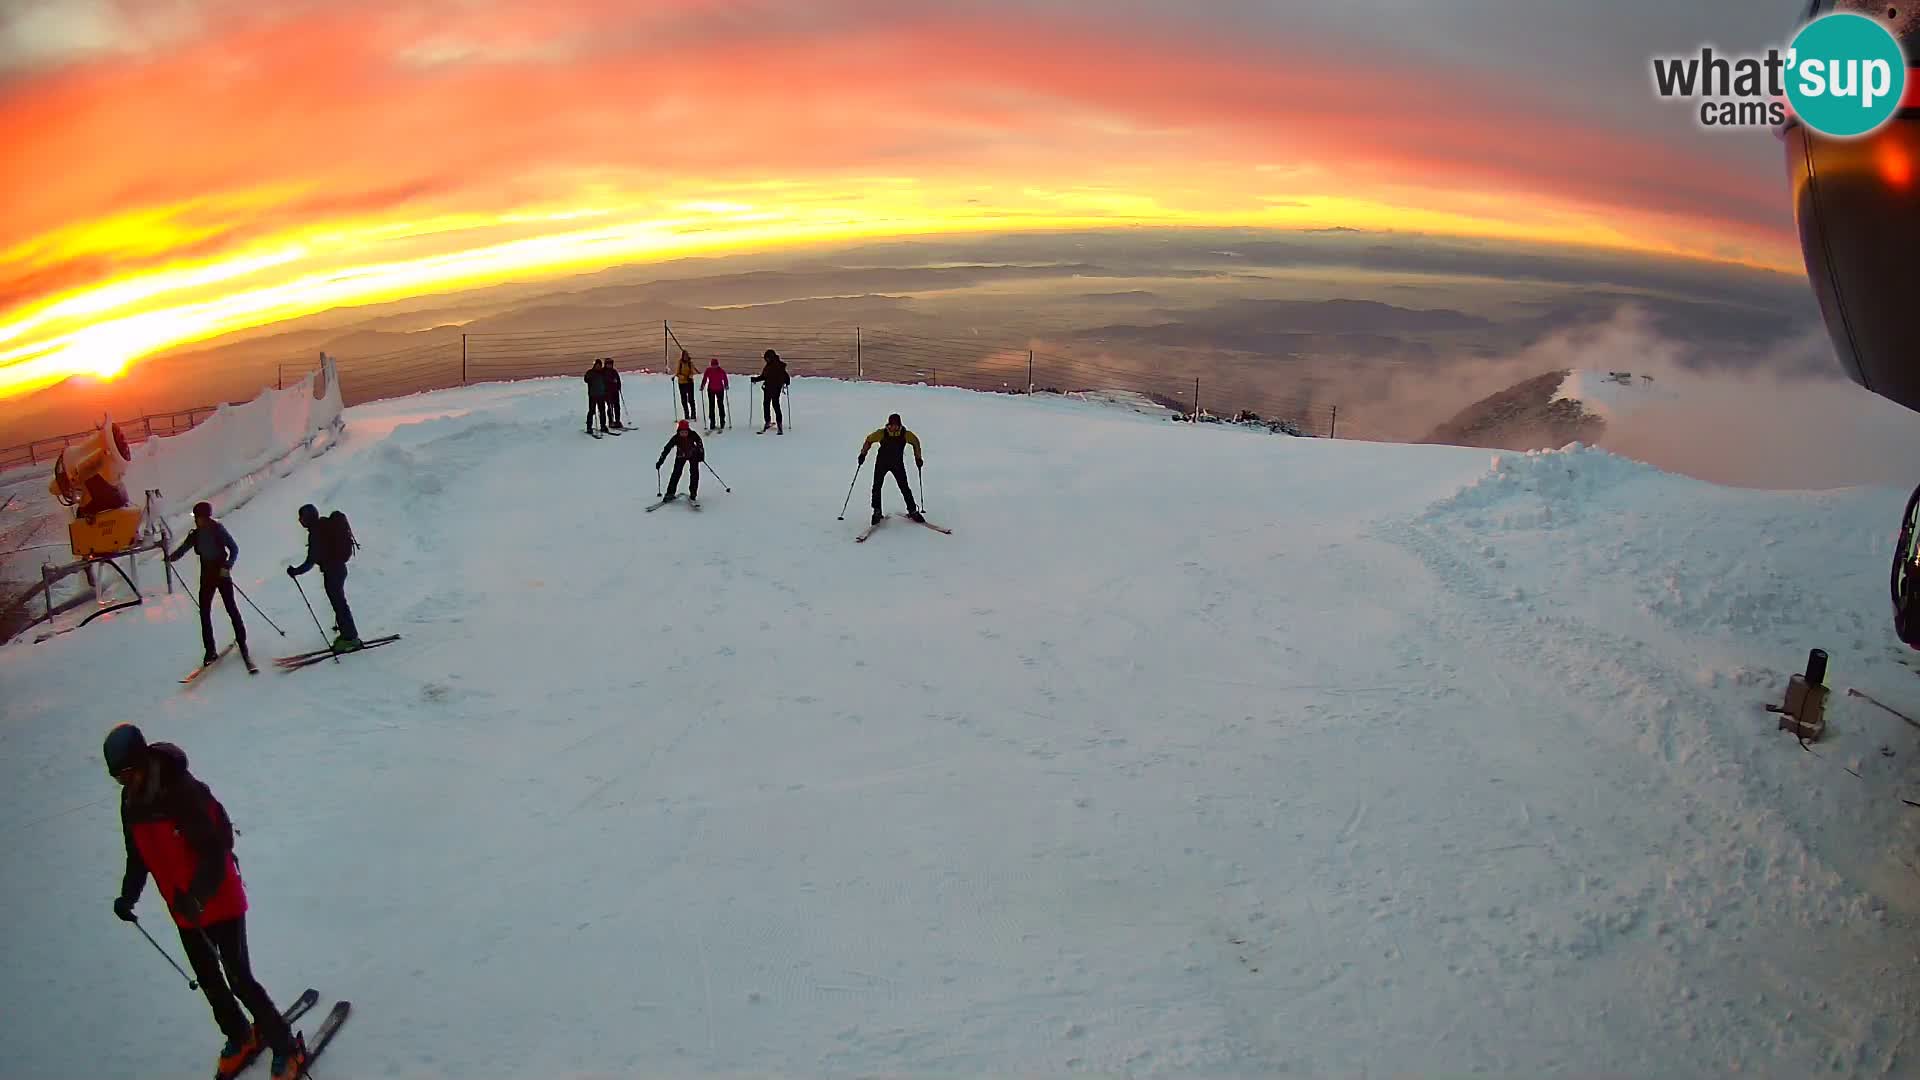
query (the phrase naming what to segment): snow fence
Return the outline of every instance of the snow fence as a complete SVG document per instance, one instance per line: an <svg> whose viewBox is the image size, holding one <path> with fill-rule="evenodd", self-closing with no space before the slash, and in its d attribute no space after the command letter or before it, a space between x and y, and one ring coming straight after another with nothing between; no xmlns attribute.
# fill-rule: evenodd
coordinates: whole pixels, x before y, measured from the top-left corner
<svg viewBox="0 0 1920 1080"><path fill-rule="evenodd" d="M322 353L320 367L286 389L267 389L248 403L220 405L215 414L183 434L151 438L135 446L123 483L136 506L153 493L155 510L177 533L190 526L191 508L198 500L213 503L217 515L244 504L271 478L284 475L302 460L326 451L345 428L335 359Z"/></svg>

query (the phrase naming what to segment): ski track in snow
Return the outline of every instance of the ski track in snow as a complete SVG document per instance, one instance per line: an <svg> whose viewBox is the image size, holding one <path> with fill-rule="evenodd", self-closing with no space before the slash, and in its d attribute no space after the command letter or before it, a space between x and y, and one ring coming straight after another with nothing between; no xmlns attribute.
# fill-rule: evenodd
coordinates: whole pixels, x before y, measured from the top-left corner
<svg viewBox="0 0 1920 1080"><path fill-rule="evenodd" d="M1363 1073L1900 1075L1913 1069L1915 885L1910 727L1844 695L1851 684L1912 713L1920 688L1887 648L1883 553L1903 492L1736 493L1583 449L1521 455L1291 439L1167 422L1086 403L803 379L797 427L779 440L708 442L734 493L703 477L701 511L643 512L667 416L632 442L580 438L575 380L455 390L354 408L344 441L232 515L243 583L289 636L244 609L258 658L306 649L318 631L279 569L303 552L297 505L346 508L363 543L347 585L363 634L405 634L385 649L284 675L223 666L186 689L173 682L197 656L197 613L178 595L44 643L0 648L9 862L0 1055L7 1077L70 1076L82 1045L90 1076L198 1076L219 1043L202 1002L109 910L122 860L113 788L97 761L100 735L122 718L181 745L236 819L256 971L277 996L311 985L358 1006L325 1064L353 1076L687 1073ZM845 522L834 520L860 437L896 409L927 443L927 513L955 534L887 527L855 546L871 482L863 471ZM1831 734L1807 754L1763 711L1814 644L1833 652ZM179 954L151 887L142 922Z"/></svg>

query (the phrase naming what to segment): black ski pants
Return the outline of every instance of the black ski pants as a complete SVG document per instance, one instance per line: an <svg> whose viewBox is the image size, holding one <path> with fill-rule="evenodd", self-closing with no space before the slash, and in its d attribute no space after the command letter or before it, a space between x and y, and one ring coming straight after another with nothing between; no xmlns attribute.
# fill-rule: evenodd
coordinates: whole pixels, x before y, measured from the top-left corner
<svg viewBox="0 0 1920 1080"><path fill-rule="evenodd" d="M917 507L904 466L904 460L895 461L876 461L872 490L872 507L875 513L880 513L882 509L882 492L885 479L890 475L894 477L903 496L909 513L917 512Z"/></svg>
<svg viewBox="0 0 1920 1080"><path fill-rule="evenodd" d="M587 413L586 424L588 431L593 430L597 418L601 430L605 431L607 427L606 416L607 410L606 399L602 396L590 396Z"/></svg>
<svg viewBox="0 0 1920 1080"><path fill-rule="evenodd" d="M695 393L693 383L689 381L679 383L679 392L682 406L685 414L684 418L690 421L696 419Z"/></svg>
<svg viewBox="0 0 1920 1080"><path fill-rule="evenodd" d="M251 972L244 915L200 929L179 928L179 936L190 965L220 1029L230 1039L245 1041L256 1023L267 1046L280 1053L291 1051L291 1032L271 998ZM241 1010L242 1004L254 1019L251 1025Z"/></svg>
<svg viewBox="0 0 1920 1080"><path fill-rule="evenodd" d="M726 398L723 391L709 389L707 395L708 424L710 429L726 427L727 419Z"/></svg>
<svg viewBox="0 0 1920 1080"><path fill-rule="evenodd" d="M199 607L204 650L206 655L214 655L215 649L211 611L216 591L221 598L229 616L236 640L244 652L246 645L246 630L235 600L234 587L230 577L224 576L215 568L203 567L200 580Z"/></svg>
<svg viewBox="0 0 1920 1080"><path fill-rule="evenodd" d="M324 590L332 606L338 632L350 638L358 638L357 630L344 591L344 584L347 577L347 569L345 564L320 567Z"/></svg>
<svg viewBox="0 0 1920 1080"><path fill-rule="evenodd" d="M691 465L691 472L688 478L690 495L697 498L701 464L676 455L673 467L666 490L666 495L670 498L675 495L684 469Z"/></svg>
<svg viewBox="0 0 1920 1080"><path fill-rule="evenodd" d="M774 426L777 421L783 429L784 423L780 399L781 390L771 387L763 387L764 403L763 401L764 426Z"/></svg>

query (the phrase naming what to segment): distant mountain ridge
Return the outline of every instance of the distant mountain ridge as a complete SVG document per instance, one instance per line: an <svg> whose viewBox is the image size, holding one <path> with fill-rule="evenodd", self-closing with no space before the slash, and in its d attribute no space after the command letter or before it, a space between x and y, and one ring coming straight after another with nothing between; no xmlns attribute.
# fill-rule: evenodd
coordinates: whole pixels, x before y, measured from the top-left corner
<svg viewBox="0 0 1920 1080"><path fill-rule="evenodd" d="M1532 377L1473 403L1433 429L1421 442L1511 450L1556 449L1576 441L1591 445L1597 443L1606 430L1606 421L1575 398L1558 396L1574 375L1572 369L1560 369Z"/></svg>

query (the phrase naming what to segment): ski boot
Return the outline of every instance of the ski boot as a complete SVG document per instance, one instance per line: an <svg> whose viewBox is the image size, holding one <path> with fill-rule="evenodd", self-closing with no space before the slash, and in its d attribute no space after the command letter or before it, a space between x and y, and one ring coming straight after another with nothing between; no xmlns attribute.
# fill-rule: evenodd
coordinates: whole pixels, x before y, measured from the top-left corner
<svg viewBox="0 0 1920 1080"><path fill-rule="evenodd" d="M331 648L337 653L354 651L363 647L359 638L341 633L332 644Z"/></svg>
<svg viewBox="0 0 1920 1080"><path fill-rule="evenodd" d="M228 1039L219 1057L216 1072L216 1080L230 1080L250 1064L262 1047L262 1039L258 1026L253 1026L244 1040Z"/></svg>
<svg viewBox="0 0 1920 1080"><path fill-rule="evenodd" d="M925 519L917 509L910 509L907 515L909 519L917 523L925 523Z"/></svg>
<svg viewBox="0 0 1920 1080"><path fill-rule="evenodd" d="M879 510L873 511L870 524L877 525L881 522L883 515Z"/></svg>
<svg viewBox="0 0 1920 1080"><path fill-rule="evenodd" d="M294 1080L303 1075L307 1063L310 1058L302 1034L295 1034L292 1038L291 1052L284 1054L277 1051L273 1054L271 1062L271 1073L273 1080Z"/></svg>

